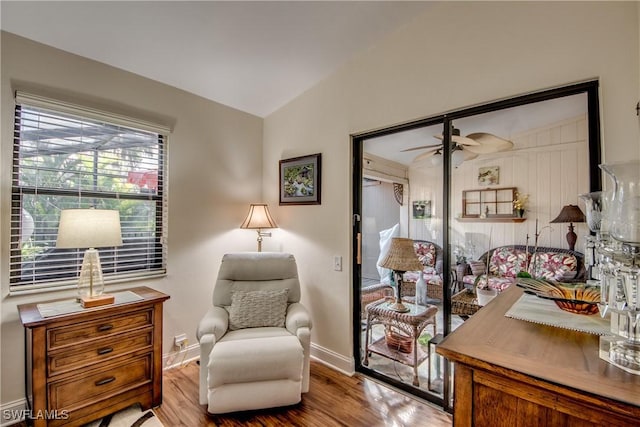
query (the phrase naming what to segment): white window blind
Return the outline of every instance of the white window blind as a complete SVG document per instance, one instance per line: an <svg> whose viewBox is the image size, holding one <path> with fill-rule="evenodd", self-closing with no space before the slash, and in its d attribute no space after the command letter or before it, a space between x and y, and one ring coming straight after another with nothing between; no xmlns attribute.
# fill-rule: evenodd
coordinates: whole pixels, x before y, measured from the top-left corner
<svg viewBox="0 0 640 427"><path fill-rule="evenodd" d="M60 214L64 208L85 208L114 209L119 211L122 231L123 247L99 249L103 272L107 283L164 274L166 269L167 207L167 193L165 183L165 135L145 129L135 128L123 125L138 123L132 120L128 123L119 116L105 115L102 121L97 111L54 102L47 104L46 99L17 96L15 113L11 216L10 292L35 291L48 287L61 287L75 284L85 249L57 249L55 245Z"/></svg>

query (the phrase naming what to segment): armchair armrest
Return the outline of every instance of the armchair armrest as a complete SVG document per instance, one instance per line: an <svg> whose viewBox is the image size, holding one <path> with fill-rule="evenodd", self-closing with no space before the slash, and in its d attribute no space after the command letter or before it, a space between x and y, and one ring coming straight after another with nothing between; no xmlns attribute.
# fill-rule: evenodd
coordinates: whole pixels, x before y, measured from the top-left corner
<svg viewBox="0 0 640 427"><path fill-rule="evenodd" d="M311 319L306 308L300 303L293 303L288 306L285 321L285 326L288 331L297 336L298 329L303 328L308 328L309 330L312 328L312 324Z"/></svg>
<svg viewBox="0 0 640 427"><path fill-rule="evenodd" d="M199 323L196 334L199 341L206 335L214 335L215 339L214 342L220 339L226 332L228 328L228 313L224 308L217 306L212 306L201 320Z"/></svg>
<svg viewBox="0 0 640 427"><path fill-rule="evenodd" d="M197 328L196 334L200 347L199 399L199 403L203 405L208 403L208 391L207 387L208 381L208 371L210 359L209 357L215 343L222 338L228 328L228 313L224 308L217 306L212 306L200 321Z"/></svg>

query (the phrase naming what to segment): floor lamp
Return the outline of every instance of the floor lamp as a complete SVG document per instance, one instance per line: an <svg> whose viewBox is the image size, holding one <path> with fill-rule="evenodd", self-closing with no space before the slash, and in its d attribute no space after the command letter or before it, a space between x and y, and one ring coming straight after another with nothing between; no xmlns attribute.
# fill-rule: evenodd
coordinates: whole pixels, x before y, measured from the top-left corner
<svg viewBox="0 0 640 427"><path fill-rule="evenodd" d="M271 237L271 232L263 232L262 229L279 228L270 214L267 204L251 204L248 214L244 221L239 228L246 229L256 229L258 235L257 240L258 246L257 248L258 252L262 252L262 243L263 237Z"/></svg>
<svg viewBox="0 0 640 427"><path fill-rule="evenodd" d="M86 248L78 281L78 296L81 303L86 308L113 303L115 298L111 295L103 295L104 289L104 281L98 252L96 248L121 246L122 242L119 212L115 210L89 209L68 209L62 211L59 224L56 244L56 248Z"/></svg>

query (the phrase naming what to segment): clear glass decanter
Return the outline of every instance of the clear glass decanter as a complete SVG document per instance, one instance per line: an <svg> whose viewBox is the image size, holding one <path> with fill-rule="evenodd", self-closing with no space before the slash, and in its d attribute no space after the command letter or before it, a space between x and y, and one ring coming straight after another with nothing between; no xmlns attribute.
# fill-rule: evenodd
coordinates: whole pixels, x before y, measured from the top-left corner
<svg viewBox="0 0 640 427"><path fill-rule="evenodd" d="M610 316L611 336L600 337L600 357L619 368L636 375L640 375L640 160L624 163L600 166L613 181L613 188L606 198L605 208L602 213L602 221L607 224L611 238L605 241L597 248L600 273L599 277L601 288L601 314Z"/></svg>

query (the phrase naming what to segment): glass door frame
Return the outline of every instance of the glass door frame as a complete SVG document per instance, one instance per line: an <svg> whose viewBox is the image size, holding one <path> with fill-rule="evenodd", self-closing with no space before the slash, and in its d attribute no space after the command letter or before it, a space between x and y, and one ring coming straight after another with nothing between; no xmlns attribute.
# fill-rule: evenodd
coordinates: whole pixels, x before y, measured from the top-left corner
<svg viewBox="0 0 640 427"><path fill-rule="evenodd" d="M352 153L353 157L352 186L352 252L353 320L353 345L355 370L438 405L448 412L452 412L451 370L449 362L445 362L443 385L443 396L441 397L386 376L362 365L361 356L362 349L361 336L361 285L362 281L361 264L361 232L363 161L363 146L366 139L439 124L443 125L443 146L451 146L451 136L454 120L500 110L583 93L587 95L588 142L590 191L599 191L602 187L602 178L598 166L601 162L601 150L599 90L599 81L595 79L540 91L452 111L434 116L378 130L352 135ZM450 247L451 197L450 193L451 181L451 150L442 150L443 160L443 216L442 220L443 236L443 266L450 266ZM445 338L451 331L451 290L449 274L443 274L443 334Z"/></svg>

